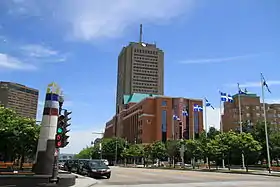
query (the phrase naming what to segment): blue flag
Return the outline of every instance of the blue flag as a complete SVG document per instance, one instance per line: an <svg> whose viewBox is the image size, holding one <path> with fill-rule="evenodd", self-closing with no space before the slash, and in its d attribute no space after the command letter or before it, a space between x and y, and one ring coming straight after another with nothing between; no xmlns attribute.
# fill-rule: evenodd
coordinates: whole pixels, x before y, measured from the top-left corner
<svg viewBox="0 0 280 187"><path fill-rule="evenodd" d="M212 107L210 108L215 109L211 103L205 98L206 106L207 107Z"/></svg>
<svg viewBox="0 0 280 187"><path fill-rule="evenodd" d="M222 92L220 92L221 97L221 101L225 102L229 102L232 103L233 101L233 97L229 94Z"/></svg>
<svg viewBox="0 0 280 187"><path fill-rule="evenodd" d="M193 108L194 111L198 112L203 111L203 107L199 106L200 105L195 104Z"/></svg>

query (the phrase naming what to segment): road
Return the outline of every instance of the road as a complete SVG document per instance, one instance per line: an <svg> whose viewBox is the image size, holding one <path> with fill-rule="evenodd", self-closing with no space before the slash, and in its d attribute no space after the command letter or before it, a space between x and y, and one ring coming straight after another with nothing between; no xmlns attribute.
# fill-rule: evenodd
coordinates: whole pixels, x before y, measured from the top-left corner
<svg viewBox="0 0 280 187"><path fill-rule="evenodd" d="M98 183L93 186L98 187L138 187L148 187L152 186L169 187L186 187L186 183L188 187L238 187L242 186L251 187L259 187L263 186L270 187L279 187L280 181L280 177L263 176L257 175L220 173L188 171L168 170L135 168L131 168L111 167L112 175L110 179L98 179Z"/></svg>

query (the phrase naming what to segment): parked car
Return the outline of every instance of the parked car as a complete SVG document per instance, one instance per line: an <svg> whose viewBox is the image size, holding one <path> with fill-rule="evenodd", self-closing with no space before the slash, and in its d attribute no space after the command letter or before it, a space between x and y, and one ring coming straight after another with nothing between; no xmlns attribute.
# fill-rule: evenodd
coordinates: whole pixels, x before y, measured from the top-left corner
<svg viewBox="0 0 280 187"><path fill-rule="evenodd" d="M87 175L89 177L104 177L104 176L108 179L109 179L111 175L111 171L109 167L102 162L98 161L88 161L84 163L80 171L82 173L80 174Z"/></svg>

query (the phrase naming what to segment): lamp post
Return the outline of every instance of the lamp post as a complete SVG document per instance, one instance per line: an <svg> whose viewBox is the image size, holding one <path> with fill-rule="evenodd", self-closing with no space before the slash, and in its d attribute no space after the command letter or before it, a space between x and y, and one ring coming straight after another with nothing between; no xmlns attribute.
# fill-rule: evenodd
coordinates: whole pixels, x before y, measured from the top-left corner
<svg viewBox="0 0 280 187"><path fill-rule="evenodd" d="M100 155L100 159L102 159L102 144L103 143L99 142L99 147ZM93 132L92 134L98 135L102 135L103 138L104 134L103 132Z"/></svg>

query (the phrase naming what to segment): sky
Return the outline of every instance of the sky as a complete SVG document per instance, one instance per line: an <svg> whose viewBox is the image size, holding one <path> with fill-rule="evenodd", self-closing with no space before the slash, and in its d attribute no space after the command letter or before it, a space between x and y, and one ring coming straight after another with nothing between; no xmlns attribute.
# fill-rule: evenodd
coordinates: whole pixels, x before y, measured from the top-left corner
<svg viewBox="0 0 280 187"><path fill-rule="evenodd" d="M164 79L165 95L195 98L201 98L206 97L214 105L215 110L210 109L206 111L209 126L219 127L220 103L220 98L218 90L232 94L237 93L237 83L252 93L261 94L260 79L260 71L264 74L272 93L265 93L266 102L280 102L280 78L277 74L279 70L280 52L280 2L276 0L210 0L104 0L9 0L0 0L0 81L10 81L19 83L40 90L37 120L41 119L45 93L48 84L54 81L62 88L65 98L65 107L73 112L70 136L70 144L61 151L67 153L75 153L90 144L91 140L101 136L91 133L104 131L105 123L114 115L117 71L117 57L122 48L132 41L139 41L139 24L143 23L143 38L145 42L154 43L165 52L165 66Z"/></svg>

